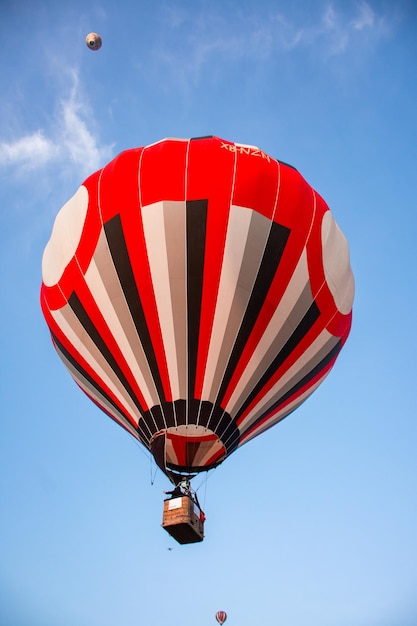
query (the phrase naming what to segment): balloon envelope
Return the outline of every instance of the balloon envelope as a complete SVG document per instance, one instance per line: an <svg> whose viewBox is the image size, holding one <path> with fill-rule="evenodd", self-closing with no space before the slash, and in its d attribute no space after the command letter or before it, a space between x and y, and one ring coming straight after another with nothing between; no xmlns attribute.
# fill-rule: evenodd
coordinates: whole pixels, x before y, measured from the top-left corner
<svg viewBox="0 0 417 626"><path fill-rule="evenodd" d="M227 616L226 612L222 611L218 611L215 616L218 623L221 625L226 621L227 617Z"/></svg>
<svg viewBox="0 0 417 626"><path fill-rule="evenodd" d="M86 44L88 48L95 51L100 49L102 45L102 40L100 36L96 33L92 32L93 33L89 33L86 37Z"/></svg>
<svg viewBox="0 0 417 626"><path fill-rule="evenodd" d="M104 411L152 452L157 462L166 474L197 472L215 467L237 448L283 419L300 405L327 376L350 332L354 286L347 243L324 201L293 167L276 160L257 148L210 137L187 140L171 139L123 152L101 170L91 175L59 212L43 257L42 308L57 352L80 388Z"/></svg>

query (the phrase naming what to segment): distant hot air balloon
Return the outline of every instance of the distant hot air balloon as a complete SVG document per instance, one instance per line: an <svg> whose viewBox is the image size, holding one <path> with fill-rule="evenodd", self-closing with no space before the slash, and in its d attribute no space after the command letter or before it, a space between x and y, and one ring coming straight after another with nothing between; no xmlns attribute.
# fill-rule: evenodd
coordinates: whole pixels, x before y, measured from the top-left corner
<svg viewBox="0 0 417 626"><path fill-rule="evenodd" d="M324 201L294 168L255 148L209 136L187 140L167 139L145 147L128 150L88 178L58 214L43 257L42 309L56 350L78 385L100 408L150 450L160 468L177 484L183 476L217 467L231 453L293 412L320 385L331 369L350 332L354 289L347 242Z"/></svg>
<svg viewBox="0 0 417 626"><path fill-rule="evenodd" d="M215 616L218 623L221 625L226 621L227 617L227 616L226 612L222 611L218 611Z"/></svg>
<svg viewBox="0 0 417 626"><path fill-rule="evenodd" d="M100 36L96 33L92 32L93 33L89 33L86 37L86 44L88 48L94 51L98 50L101 48L102 44L102 40Z"/></svg>

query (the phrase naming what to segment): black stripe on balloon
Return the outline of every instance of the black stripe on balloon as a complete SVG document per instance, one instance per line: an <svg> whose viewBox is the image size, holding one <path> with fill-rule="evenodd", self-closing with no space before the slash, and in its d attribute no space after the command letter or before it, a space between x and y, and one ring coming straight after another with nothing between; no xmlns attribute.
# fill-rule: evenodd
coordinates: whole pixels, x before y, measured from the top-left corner
<svg viewBox="0 0 417 626"><path fill-rule="evenodd" d="M141 434L139 427L132 423L122 408L113 401L113 400L100 386L86 371L74 358L53 333L51 333L52 339L56 349L72 366L85 381L96 390L98 394L112 406L116 412L120 413L129 424L137 431L141 441L146 447L149 447L149 438ZM111 416L114 421L117 420Z"/></svg>
<svg viewBox="0 0 417 626"><path fill-rule="evenodd" d="M188 398L194 397L198 347L202 296L203 278L205 250L207 211L208 204L207 200L186 201L186 238L187 260L187 323L188 357Z"/></svg>
<svg viewBox="0 0 417 626"><path fill-rule="evenodd" d="M147 424L148 428L152 429L152 434L155 434L157 432L166 428L166 424L161 406L156 404L151 411L150 420L144 420ZM156 424L156 430L154 429Z"/></svg>
<svg viewBox="0 0 417 626"><path fill-rule="evenodd" d="M292 165L288 163L278 159L276 160L282 165L289 167L294 170L298 172L298 170Z"/></svg>
<svg viewBox="0 0 417 626"><path fill-rule="evenodd" d="M135 393L125 375L88 314L75 292L73 292L68 301L69 305L88 335L102 355L115 375L121 383L139 411L143 414L146 409L141 405Z"/></svg>
<svg viewBox="0 0 417 626"><path fill-rule="evenodd" d="M185 425L187 422L187 403L185 399L181 399L174 401L173 406L174 404L175 417L176 425Z"/></svg>
<svg viewBox="0 0 417 626"><path fill-rule="evenodd" d="M207 139L211 139L215 136L211 135L207 135L205 136L192 137L190 140L191 141L195 141Z"/></svg>
<svg viewBox="0 0 417 626"><path fill-rule="evenodd" d="M296 328L285 344L265 372L253 389L236 415L234 419L238 420L253 400L267 383L292 352L299 344L320 316L320 311L314 300Z"/></svg>
<svg viewBox="0 0 417 626"><path fill-rule="evenodd" d="M156 357L140 297L134 276L128 252L121 222L120 215L116 215L104 224L104 228L110 251L117 274L128 306L139 337L146 357L159 398L163 403L166 399Z"/></svg>
<svg viewBox="0 0 417 626"><path fill-rule="evenodd" d="M250 427L247 432L255 430L257 425L264 420L266 416L271 415L280 408L280 406L293 396L326 367L332 360L336 358L342 347L342 341L340 340L318 364L309 372L295 385L261 415Z"/></svg>
<svg viewBox="0 0 417 626"><path fill-rule="evenodd" d="M208 401L201 401L198 424L211 430L219 437L226 449L228 456L237 446L240 439L240 434L237 426L229 414L220 407L214 405Z"/></svg>
<svg viewBox="0 0 417 626"><path fill-rule="evenodd" d="M281 259L290 233L290 229L274 222L273 221L271 228L257 276L253 288L236 340L231 353L219 391L216 403L220 405L254 325L264 304L267 295Z"/></svg>

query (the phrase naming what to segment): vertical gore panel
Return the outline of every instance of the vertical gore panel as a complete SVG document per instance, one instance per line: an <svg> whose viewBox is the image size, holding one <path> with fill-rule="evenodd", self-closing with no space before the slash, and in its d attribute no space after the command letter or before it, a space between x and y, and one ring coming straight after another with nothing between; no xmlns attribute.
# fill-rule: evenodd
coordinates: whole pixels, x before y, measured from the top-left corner
<svg viewBox="0 0 417 626"><path fill-rule="evenodd" d="M223 398L252 329L262 308L272 281L274 277L285 247L290 232L289 229L273 222L258 273L248 305L237 337L224 375L222 384L219 391L217 403L221 404Z"/></svg>
<svg viewBox="0 0 417 626"><path fill-rule="evenodd" d="M87 313L75 292L71 296L68 302L69 305L85 330L105 359L114 373L117 377L141 413L144 411L144 407L141 406L136 395L121 369L120 368L116 360L99 333L93 322L90 318Z"/></svg>
<svg viewBox="0 0 417 626"><path fill-rule="evenodd" d="M313 302L293 333L255 386L238 412L235 419L238 421L241 415L271 378L278 369L302 340L320 316L320 312L315 302Z"/></svg>
<svg viewBox="0 0 417 626"><path fill-rule="evenodd" d="M187 309L188 327L187 331L188 345L188 399L193 398L194 394L200 323L205 246L207 211L207 200L196 200L194 201L187 201L186 218L187 260Z"/></svg>
<svg viewBox="0 0 417 626"><path fill-rule="evenodd" d="M318 364L295 385L270 407L258 418L253 422L248 430L250 432L256 429L268 415L272 416L274 412L279 410L280 406L306 385L326 367L332 360L336 358L341 348L341 341L339 341L322 360L319 364Z"/></svg>
<svg viewBox="0 0 417 626"><path fill-rule="evenodd" d="M133 320L144 350L154 381L161 402L166 400L156 358L147 324L131 266L122 228L120 216L116 215L104 225L104 227L109 247L119 280Z"/></svg>
<svg viewBox="0 0 417 626"><path fill-rule="evenodd" d="M116 413L120 413L126 420L130 424L132 424L122 407L116 404L112 399L99 385L82 367L57 338L56 336L51 333L52 339L58 353L63 355L79 374L81 379L83 379L103 397L110 405L114 407Z"/></svg>

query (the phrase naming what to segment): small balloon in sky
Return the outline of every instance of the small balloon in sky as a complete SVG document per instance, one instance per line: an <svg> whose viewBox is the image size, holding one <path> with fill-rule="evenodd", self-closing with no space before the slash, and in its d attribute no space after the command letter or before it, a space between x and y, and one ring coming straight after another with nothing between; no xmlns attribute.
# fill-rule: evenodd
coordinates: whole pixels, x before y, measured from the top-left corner
<svg viewBox="0 0 417 626"><path fill-rule="evenodd" d="M89 33L86 37L86 44L88 48L95 51L100 49L102 45L102 40L100 36L96 33L92 32L93 33Z"/></svg>

